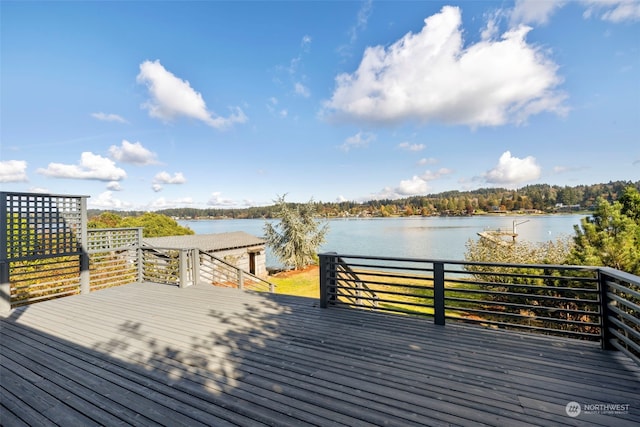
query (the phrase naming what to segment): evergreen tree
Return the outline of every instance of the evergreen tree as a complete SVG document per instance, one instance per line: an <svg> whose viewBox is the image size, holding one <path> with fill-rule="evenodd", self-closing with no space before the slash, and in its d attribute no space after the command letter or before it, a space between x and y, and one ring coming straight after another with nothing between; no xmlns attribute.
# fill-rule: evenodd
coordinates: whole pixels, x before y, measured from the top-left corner
<svg viewBox="0 0 640 427"><path fill-rule="evenodd" d="M264 228L267 244L272 248L274 253L285 266L297 269L301 269L309 265L317 263L317 250L324 241L328 228L328 223L322 225L315 219L316 213L316 206L311 199L307 204L299 205L286 204L285 196L280 196L276 201L278 222L274 224L267 222Z"/></svg>
<svg viewBox="0 0 640 427"><path fill-rule="evenodd" d="M602 197L598 199L595 211L591 216L583 219L580 226L574 226L576 234L574 239L575 243L570 262L581 265L594 265L607 266L638 275L640 271L640 193L632 186L625 188L623 197L618 201L610 203Z"/></svg>

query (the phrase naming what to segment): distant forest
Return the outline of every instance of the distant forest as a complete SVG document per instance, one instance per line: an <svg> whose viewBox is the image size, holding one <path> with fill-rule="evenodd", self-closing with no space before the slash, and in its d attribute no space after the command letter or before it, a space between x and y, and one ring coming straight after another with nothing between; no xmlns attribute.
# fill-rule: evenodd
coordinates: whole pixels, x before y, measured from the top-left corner
<svg viewBox="0 0 640 427"><path fill-rule="evenodd" d="M375 200L364 202L316 202L317 212L324 217L363 217L412 216L455 216L494 213L552 213L588 211L594 208L597 199L601 197L610 202L616 201L626 187L633 186L640 190L640 181L617 181L604 184L569 186L553 186L545 184L530 185L516 190L510 190L502 188L486 188L469 191L454 191L397 199ZM204 219L229 218L238 219L261 218L274 218L276 210L275 205L233 209L207 208L203 209L189 208L175 208L156 211L157 213L180 219ZM117 214L124 216L133 216L142 215L141 211L121 211ZM98 215L105 210L93 210L89 211L89 218Z"/></svg>

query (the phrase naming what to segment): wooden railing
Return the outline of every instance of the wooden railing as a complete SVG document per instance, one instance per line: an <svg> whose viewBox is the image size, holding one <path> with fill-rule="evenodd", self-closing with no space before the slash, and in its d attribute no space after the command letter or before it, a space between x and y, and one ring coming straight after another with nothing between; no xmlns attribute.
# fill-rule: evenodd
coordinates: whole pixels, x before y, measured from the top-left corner
<svg viewBox="0 0 640 427"><path fill-rule="evenodd" d="M180 249L162 248L145 245L142 249L143 280L148 281L175 285L183 287L199 283L205 283L220 286L259 291L275 292L275 285L208 253L195 248L187 249Z"/></svg>
<svg viewBox="0 0 640 427"><path fill-rule="evenodd" d="M433 317L435 324L444 325L447 319L473 323L495 328L517 329L524 331L599 341L604 348L618 348L640 361L640 277L607 268L559 265L528 265L360 256L329 253L320 255L320 283L321 307L335 306L392 312ZM356 298L349 297L363 288L364 283L369 291ZM347 267L352 271L348 276L343 273Z"/></svg>
<svg viewBox="0 0 640 427"><path fill-rule="evenodd" d="M218 286L225 286L248 290L271 292L275 292L275 285L251 273L238 268L222 259L205 252L199 251L199 256L198 271L199 282L209 283Z"/></svg>
<svg viewBox="0 0 640 427"><path fill-rule="evenodd" d="M135 282L149 281L183 287L198 283L204 283L250 290L274 292L274 285L221 259L196 249L181 249L142 247L142 228L114 228L109 229L88 229L85 239L86 243L77 253L45 255L29 252L22 256L0 261L0 274L4 284L0 289L0 312L6 312L12 308L52 299L84 293Z"/></svg>

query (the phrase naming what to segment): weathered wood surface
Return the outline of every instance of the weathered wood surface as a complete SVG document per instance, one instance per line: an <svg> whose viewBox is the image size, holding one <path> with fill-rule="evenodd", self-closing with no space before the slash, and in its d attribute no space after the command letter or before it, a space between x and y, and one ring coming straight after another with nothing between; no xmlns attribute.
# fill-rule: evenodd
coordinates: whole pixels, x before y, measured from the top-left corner
<svg viewBox="0 0 640 427"><path fill-rule="evenodd" d="M640 423L640 368L619 352L601 351L596 344L456 325L434 326L429 320L335 308L319 309L315 300L280 295L247 293L238 290L199 285L185 288L146 283L129 285L42 303L15 310L1 322L0 424L7 426L165 425L169 426L286 425L410 426L415 425L582 425L627 426ZM629 404L629 413L620 415L582 414L574 419L566 415L565 406L571 402Z"/></svg>

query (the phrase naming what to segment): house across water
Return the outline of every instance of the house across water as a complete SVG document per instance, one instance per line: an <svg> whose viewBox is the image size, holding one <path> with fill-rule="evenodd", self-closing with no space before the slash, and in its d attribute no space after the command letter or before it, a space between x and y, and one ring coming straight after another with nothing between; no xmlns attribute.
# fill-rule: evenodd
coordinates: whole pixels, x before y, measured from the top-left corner
<svg viewBox="0 0 640 427"><path fill-rule="evenodd" d="M159 248L170 249L188 249L195 248L221 259L238 268L251 273L259 277L267 277L266 260L266 240L241 231L223 233L173 236L144 238L143 244Z"/></svg>

